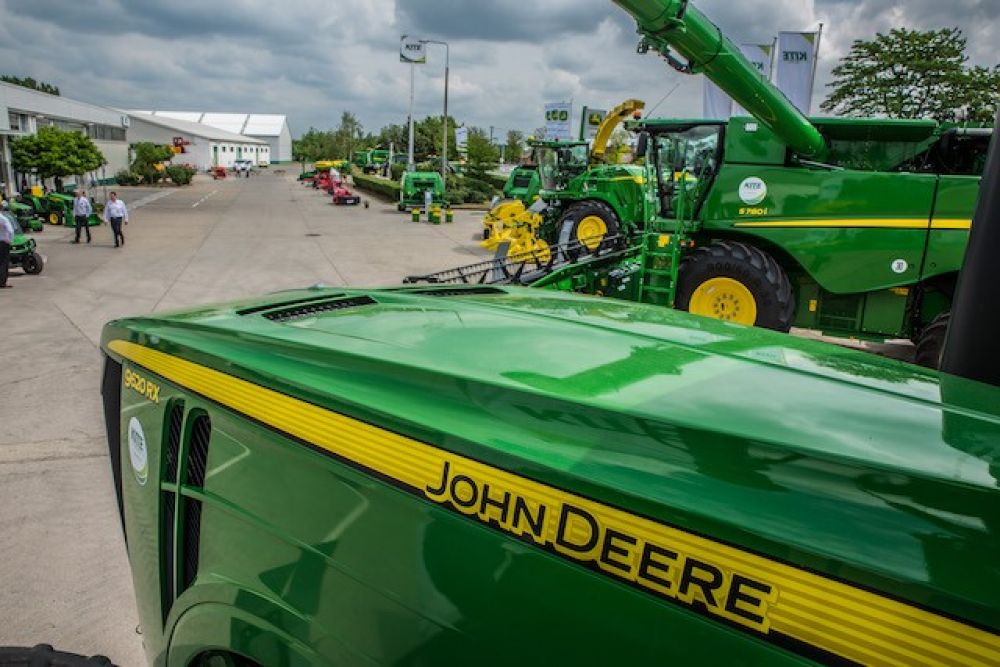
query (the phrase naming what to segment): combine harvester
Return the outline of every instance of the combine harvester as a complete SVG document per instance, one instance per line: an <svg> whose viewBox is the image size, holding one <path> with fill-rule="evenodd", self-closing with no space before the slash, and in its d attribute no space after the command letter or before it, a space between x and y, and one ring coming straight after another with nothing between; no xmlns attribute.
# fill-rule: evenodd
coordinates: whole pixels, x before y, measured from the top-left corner
<svg viewBox="0 0 1000 667"><path fill-rule="evenodd" d="M516 274L569 289L593 286L604 294L683 309L700 315L785 331L794 325L835 335L876 340L907 337L916 343L919 363L937 366L991 130L939 126L936 122L837 118L807 119L742 56L705 17L687 3L656 2L620 2L640 18L641 51L655 50L680 71L705 74L754 116L723 121L646 119L626 125L638 134L639 152L646 166L627 168L634 178L614 178L622 166L584 166L582 159L555 148L540 156L543 163L540 197L548 207L532 223L534 237L521 231L514 260L539 243L607 250L613 238L628 255L626 264L578 262L571 281L554 281L543 272L507 266L466 267L421 277L429 281L464 280L470 275L490 281ZM550 269L568 273L543 247L537 254Z"/></svg>
<svg viewBox="0 0 1000 667"><path fill-rule="evenodd" d="M954 304L943 374L833 346L642 304L507 286L425 286L380 290L311 288L221 306L114 321L105 327L103 396L111 466L149 663L174 667L218 665L697 664L824 665L1000 665L1000 357L995 344L1000 321L989 300L1000 276L1000 146L995 146ZM651 34L680 18L683 2L625 3ZM683 22L710 25L690 6Z"/></svg>

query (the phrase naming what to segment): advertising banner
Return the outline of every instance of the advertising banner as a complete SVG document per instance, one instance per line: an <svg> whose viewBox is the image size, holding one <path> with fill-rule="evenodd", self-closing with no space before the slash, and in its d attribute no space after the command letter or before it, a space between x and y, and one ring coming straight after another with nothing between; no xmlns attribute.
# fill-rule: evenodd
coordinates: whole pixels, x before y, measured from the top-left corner
<svg viewBox="0 0 1000 667"><path fill-rule="evenodd" d="M581 123L580 127L579 140L584 141L592 141L596 135L600 126L607 114L607 110L602 110L584 106L581 115Z"/></svg>
<svg viewBox="0 0 1000 667"><path fill-rule="evenodd" d="M457 150L462 153L467 152L468 140L468 127L455 127L455 133Z"/></svg>
<svg viewBox="0 0 1000 667"><path fill-rule="evenodd" d="M546 122L545 126L546 132L545 139L551 141L570 141L572 138L571 121L572 109L572 103L559 102L557 103L549 103L545 105L545 118Z"/></svg>
<svg viewBox="0 0 1000 667"><path fill-rule="evenodd" d="M741 44L740 47L742 53L760 73L763 79L770 80L772 75L773 63L774 43L766 44ZM749 115L747 111L739 105L734 105L733 115L740 116Z"/></svg>
<svg viewBox="0 0 1000 667"><path fill-rule="evenodd" d="M818 38L818 33L814 32L805 33L799 32L780 32L778 40L778 50L774 81L776 85L795 106L806 115L810 113Z"/></svg>
<svg viewBox="0 0 1000 667"><path fill-rule="evenodd" d="M400 57L400 61L404 63L421 64L426 64L427 60L426 51L426 44L422 43L418 38L405 35L401 36Z"/></svg>

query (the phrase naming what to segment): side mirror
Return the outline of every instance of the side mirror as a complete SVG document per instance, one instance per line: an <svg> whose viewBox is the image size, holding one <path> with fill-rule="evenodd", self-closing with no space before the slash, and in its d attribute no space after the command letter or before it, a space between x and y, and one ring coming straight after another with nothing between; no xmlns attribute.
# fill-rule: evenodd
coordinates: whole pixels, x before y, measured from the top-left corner
<svg viewBox="0 0 1000 667"><path fill-rule="evenodd" d="M636 157L645 157L647 153L649 140L649 134L645 132L641 132L638 136L636 151Z"/></svg>

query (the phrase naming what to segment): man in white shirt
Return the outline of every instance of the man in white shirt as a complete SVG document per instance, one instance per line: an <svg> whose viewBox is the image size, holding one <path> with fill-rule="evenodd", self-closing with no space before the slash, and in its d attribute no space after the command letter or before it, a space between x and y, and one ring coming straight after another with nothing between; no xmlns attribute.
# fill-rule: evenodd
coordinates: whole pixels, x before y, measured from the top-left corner
<svg viewBox="0 0 1000 667"><path fill-rule="evenodd" d="M89 200L83 190L77 190L73 205L73 213L76 226L74 243L79 243L81 235L81 228L86 229L87 243L91 243L91 235L88 222L89 217L92 213L92 208Z"/></svg>
<svg viewBox="0 0 1000 667"><path fill-rule="evenodd" d="M7 211L7 203L3 202L3 211L0 211L0 289L12 287L7 283L9 264L9 256L14 234L14 227L8 216L10 215Z"/></svg>
<svg viewBox="0 0 1000 667"><path fill-rule="evenodd" d="M115 248L124 245L124 237L122 231L122 224L128 224L128 211L124 202L118 199L116 191L109 194L109 199L105 206L104 213L104 220L111 225L114 234Z"/></svg>

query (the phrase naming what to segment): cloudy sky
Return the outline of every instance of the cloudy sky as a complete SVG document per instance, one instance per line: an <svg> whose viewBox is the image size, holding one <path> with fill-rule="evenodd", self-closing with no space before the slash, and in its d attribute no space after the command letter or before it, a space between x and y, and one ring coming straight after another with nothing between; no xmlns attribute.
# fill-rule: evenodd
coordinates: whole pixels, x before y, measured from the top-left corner
<svg viewBox="0 0 1000 667"><path fill-rule="evenodd" d="M72 98L124 108L286 113L295 136L310 127L334 127L342 111L353 111L369 131L407 118L409 69L398 61L399 35L406 33L451 43L451 110L460 121L487 128L532 130L542 124L543 103L567 100L604 108L628 97L639 97L652 106L680 82L655 115L698 116L701 110L701 79L674 74L659 57L635 55L635 23L609 0L491 0L150 0L0 0L0 70L51 82ZM778 30L807 30L824 23L818 95L838 57L848 50L852 41L893 27L928 28L956 26L966 31L972 63L993 64L1000 61L994 47L1000 40L1000 0L694 0L736 42L769 41ZM443 48L431 46L428 65L418 68L416 116L440 113L443 78Z"/></svg>

